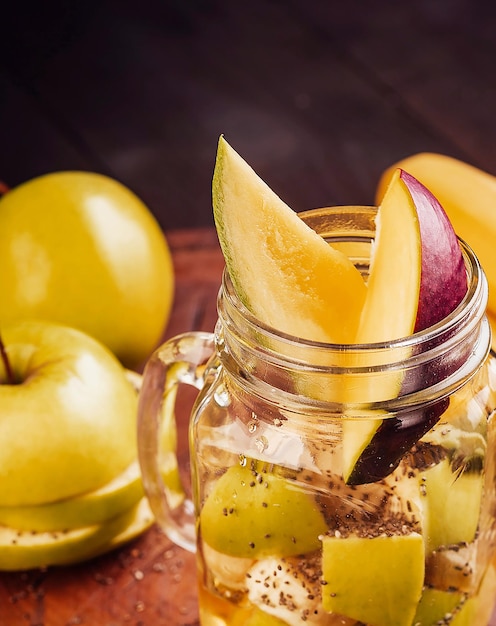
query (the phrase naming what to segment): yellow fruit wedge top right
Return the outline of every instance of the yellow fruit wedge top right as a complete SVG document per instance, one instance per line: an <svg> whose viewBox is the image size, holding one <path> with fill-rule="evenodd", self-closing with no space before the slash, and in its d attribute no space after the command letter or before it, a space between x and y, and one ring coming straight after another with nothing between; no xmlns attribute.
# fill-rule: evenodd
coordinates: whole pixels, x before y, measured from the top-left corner
<svg viewBox="0 0 496 626"><path fill-rule="evenodd" d="M488 316L495 335L496 323L496 255L494 249L496 238L496 177L469 164L451 157L435 153L419 153L410 156L394 164L383 173L379 181L376 193L376 204L380 204L394 171L399 167L407 171L425 185L440 202L447 214L457 234L472 247L479 259L487 277L489 287ZM496 344L496 336L493 340L493 349Z"/></svg>

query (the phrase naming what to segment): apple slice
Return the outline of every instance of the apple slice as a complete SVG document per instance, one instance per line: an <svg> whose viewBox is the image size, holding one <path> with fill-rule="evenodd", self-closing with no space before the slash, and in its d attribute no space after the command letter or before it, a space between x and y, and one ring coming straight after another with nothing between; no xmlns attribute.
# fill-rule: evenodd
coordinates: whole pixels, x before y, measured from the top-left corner
<svg viewBox="0 0 496 626"><path fill-rule="evenodd" d="M366 291L362 276L345 254L333 248L300 219L259 177L221 136L219 142L212 187L214 216L220 244L235 291L245 306L264 323L282 332L306 339L331 343L351 343L355 336Z"/></svg>
<svg viewBox="0 0 496 626"><path fill-rule="evenodd" d="M132 508L130 514L126 515L127 524L116 534L108 541L100 546L91 554L91 558L98 556L116 549L130 542L138 537L151 527L155 522L155 518L153 513L150 508L148 500L144 496L136 506Z"/></svg>
<svg viewBox="0 0 496 626"><path fill-rule="evenodd" d="M201 556L207 570L211 579L211 584L216 588L226 588L233 589L244 592L246 589L246 574L254 562L254 558L231 556L223 552L219 552L211 547L203 540L201 543Z"/></svg>
<svg viewBox="0 0 496 626"><path fill-rule="evenodd" d="M447 624L459 626L474 626L472 608L468 602L468 595L455 591L442 591L426 587L423 593L417 609L413 624Z"/></svg>
<svg viewBox="0 0 496 626"><path fill-rule="evenodd" d="M45 532L21 531L17 529L6 527L0 527L0 570L12 571L30 569L49 566L70 564L89 559L113 549L134 538L152 525L154 519L146 499L142 498L138 504L116 517L106 521L102 524L66 531L54 532Z"/></svg>
<svg viewBox="0 0 496 626"><path fill-rule="evenodd" d="M323 607L327 611L344 615L363 623L384 626L411 626L422 593L424 577L424 546L422 536L416 532L404 535L383 535L374 537L350 535L345 537L327 536L323 538L322 577L325 583L322 587Z"/></svg>
<svg viewBox="0 0 496 626"><path fill-rule="evenodd" d="M410 336L439 322L452 312L465 296L467 289L467 276L459 242L446 214L439 203L426 188L408 173L398 169L393 176L378 211L375 247L371 262L367 293L356 338L357 343L385 342ZM377 480L389 474L407 450L432 427L447 407L447 401L441 401L423 412L397 414L393 419L379 420L377 412L368 419L357 420L349 419L344 422L344 462L343 473L347 482L355 484ZM364 397L370 398L375 394L377 400L393 398L399 395L403 381L402 375L394 373L384 376L380 383L374 380L375 390L364 389ZM399 432L402 445L397 445Z"/></svg>
<svg viewBox="0 0 496 626"><path fill-rule="evenodd" d="M471 543L475 539L479 521L481 504L483 492L483 476L481 472L469 471L456 473L452 471L447 458L440 463L426 470L419 475L419 481L424 522L424 535L428 552L454 544Z"/></svg>
<svg viewBox="0 0 496 626"><path fill-rule="evenodd" d="M214 550L231 556L245 558L260 558L266 556L289 556L314 551L320 546L319 536L327 530L324 518L315 500L307 491L290 480L265 471L257 471L256 463L248 461L246 466L236 465L231 467L216 481L207 497L200 514L200 530L203 541Z"/></svg>
<svg viewBox="0 0 496 626"><path fill-rule="evenodd" d="M93 525L101 523L116 516L122 512L128 510L143 497L143 492L139 464L135 460L124 472L101 488L83 495L41 505L0 507L0 524L21 530L26 530L39 532L69 530Z"/></svg>
<svg viewBox="0 0 496 626"><path fill-rule="evenodd" d="M319 551L310 555L285 558L270 558L258 560L249 571L247 576L248 600L250 604L260 609L263 613L254 613L259 617L260 621L255 620L252 624L269 625L281 623L290 626L323 626L355 624L356 622L343 621L328 614L322 606L322 598L321 555ZM280 621L275 622L269 621L269 616ZM262 621L263 614L267 615L266 621Z"/></svg>

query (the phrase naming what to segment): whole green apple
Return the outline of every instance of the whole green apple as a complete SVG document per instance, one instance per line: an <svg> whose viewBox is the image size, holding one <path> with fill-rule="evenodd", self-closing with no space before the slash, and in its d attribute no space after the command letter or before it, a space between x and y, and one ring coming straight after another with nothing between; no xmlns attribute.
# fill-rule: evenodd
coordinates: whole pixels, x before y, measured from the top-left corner
<svg viewBox="0 0 496 626"><path fill-rule="evenodd" d="M49 322L25 320L2 328L1 333L7 359L0 359L0 494L0 506L22 506L53 502L95 490L109 482L126 469L136 458L136 424L137 394L122 365L106 347L81 331Z"/></svg>
<svg viewBox="0 0 496 626"><path fill-rule="evenodd" d="M137 196L117 181L99 174L73 171L52 173L31 180L7 192L0 200L0 327L19 319L45 319L78 328L98 339L109 347L127 367L133 367L145 360L159 341L169 316L173 294L173 268L167 242L156 220Z"/></svg>

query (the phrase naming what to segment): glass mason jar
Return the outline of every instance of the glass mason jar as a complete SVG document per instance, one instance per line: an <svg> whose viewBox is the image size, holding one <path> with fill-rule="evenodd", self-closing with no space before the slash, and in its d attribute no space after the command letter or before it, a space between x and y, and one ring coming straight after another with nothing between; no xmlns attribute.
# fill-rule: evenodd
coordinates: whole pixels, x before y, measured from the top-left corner
<svg viewBox="0 0 496 626"><path fill-rule="evenodd" d="M473 252L462 242L469 287L463 302L442 322L402 340L366 345L326 345L282 334L258 321L238 300L226 273L219 292L216 333L189 333L176 337L157 350L146 367L139 405L138 445L145 489L158 522L174 542L197 553L201 626L293 626L302 625L378 626L487 625L496 593L496 546L495 439L496 370L490 351L490 329L485 314L488 284ZM349 256L366 278L374 234L376 209L369 207L338 207L304 212L299 215L318 233ZM189 423L192 499L179 496L170 468L177 468L174 449L174 404L179 383L194 385L199 391Z"/></svg>

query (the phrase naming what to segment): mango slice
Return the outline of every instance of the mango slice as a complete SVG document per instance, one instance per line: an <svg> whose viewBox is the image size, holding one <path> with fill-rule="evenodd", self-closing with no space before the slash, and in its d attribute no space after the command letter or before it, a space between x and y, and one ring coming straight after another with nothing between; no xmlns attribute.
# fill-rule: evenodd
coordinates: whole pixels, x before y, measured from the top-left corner
<svg viewBox="0 0 496 626"><path fill-rule="evenodd" d="M362 276L345 254L334 249L301 220L258 176L222 136L219 141L212 188L214 217L220 244L235 291L245 306L264 323L282 332L306 339L331 343L350 343L354 340L366 291Z"/></svg>
<svg viewBox="0 0 496 626"><path fill-rule="evenodd" d="M303 222L259 177L221 136L219 141L212 190L215 224L228 271L238 298L256 317L279 332L306 339L330 343L374 343L403 338L438 322L454 309L467 292L467 278L459 242L443 209L430 192L406 171L396 170L379 209L377 231L367 288L359 271L344 253L330 245ZM447 407L443 402L427 411L382 420L388 416L373 410L358 411L359 419L348 418L343 425L343 477L352 485L383 479L396 467L405 452L429 430ZM340 376L325 378L324 383L301 376L293 382L301 395L350 405L358 403L364 405L396 398L402 387L402 373L395 370L374 377L372 365L369 375L348 383ZM404 354L395 356L401 361L409 355L407 347Z"/></svg>
<svg viewBox="0 0 496 626"><path fill-rule="evenodd" d="M496 177L463 161L439 153L419 153L408 156L390 167L381 175L376 192L376 200L380 202L395 170L399 167L407 171L425 185L436 197L443 206L457 234L473 248L485 271L489 285L489 300L488 307L494 318L496 314L496 259L493 242L496 238L496 213L494 209L496 201Z"/></svg>
<svg viewBox="0 0 496 626"><path fill-rule="evenodd" d="M385 342L409 336L440 321L460 303L467 290L467 278L460 246L449 220L439 203L426 188L406 172L398 169L393 174L378 211L375 247L371 262L368 289L356 338L357 343ZM354 484L383 478L395 467L405 452L433 426L448 404L442 401L427 411L410 411L382 421L372 413L369 420L346 420L344 424L344 478ZM380 378L371 378L369 384L363 383L355 392L358 401L361 392L363 399L380 400L394 398L399 395L403 381L403 372L393 371L388 374L382 373ZM403 358L408 359L409 349L405 348Z"/></svg>

